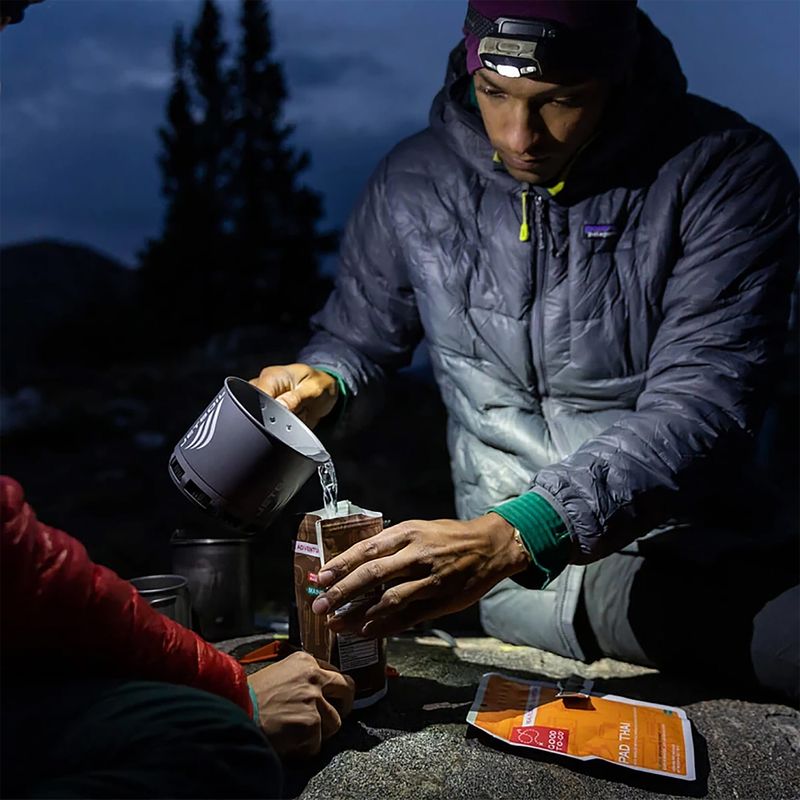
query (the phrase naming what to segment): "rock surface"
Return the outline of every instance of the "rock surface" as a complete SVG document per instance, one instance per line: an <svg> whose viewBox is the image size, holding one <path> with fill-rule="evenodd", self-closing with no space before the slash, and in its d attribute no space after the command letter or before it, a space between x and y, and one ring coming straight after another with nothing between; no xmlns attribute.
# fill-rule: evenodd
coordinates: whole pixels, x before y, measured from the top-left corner
<svg viewBox="0 0 800 800"><path fill-rule="evenodd" d="M317 758L287 767L287 796L313 800L392 800L396 798L474 800L481 798L552 798L559 800L695 797L781 800L800 797L800 713L787 706L732 698L714 688L713 680L695 684L661 675L655 671L607 659L587 665L531 648L507 645L490 638L458 638L454 648L433 637L392 639L388 659L401 676L390 680L388 696L374 707L353 714ZM595 679L595 688L623 696L684 707L694 726L698 780L692 784L672 779L658 779L594 762L586 764L502 750L471 735L465 720L482 673L493 670L529 679L552 679L575 675ZM264 641L261 637L220 642L221 649L241 655Z"/></svg>

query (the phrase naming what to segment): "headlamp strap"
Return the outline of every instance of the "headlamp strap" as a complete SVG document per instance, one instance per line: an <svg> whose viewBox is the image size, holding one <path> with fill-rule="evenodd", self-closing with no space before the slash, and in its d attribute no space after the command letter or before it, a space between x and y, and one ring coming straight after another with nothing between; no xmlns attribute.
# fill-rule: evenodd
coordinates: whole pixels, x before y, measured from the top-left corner
<svg viewBox="0 0 800 800"><path fill-rule="evenodd" d="M463 29L479 38L487 36L495 30L495 24L494 20L485 17L469 3Z"/></svg>

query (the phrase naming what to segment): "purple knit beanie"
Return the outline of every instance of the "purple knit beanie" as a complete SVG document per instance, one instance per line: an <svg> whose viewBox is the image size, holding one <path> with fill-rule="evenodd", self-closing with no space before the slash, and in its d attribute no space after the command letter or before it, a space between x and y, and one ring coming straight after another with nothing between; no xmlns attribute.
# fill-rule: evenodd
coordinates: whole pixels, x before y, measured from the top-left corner
<svg viewBox="0 0 800 800"><path fill-rule="evenodd" d="M563 26L573 36L580 39L582 46L575 49L572 58L564 53L564 58L578 71L587 71L597 75L615 73L629 61L636 46L636 0L469 0L469 6L487 19L495 20L501 17L529 19L553 23ZM467 68L470 75L482 67L478 52L480 37L464 29L467 55Z"/></svg>

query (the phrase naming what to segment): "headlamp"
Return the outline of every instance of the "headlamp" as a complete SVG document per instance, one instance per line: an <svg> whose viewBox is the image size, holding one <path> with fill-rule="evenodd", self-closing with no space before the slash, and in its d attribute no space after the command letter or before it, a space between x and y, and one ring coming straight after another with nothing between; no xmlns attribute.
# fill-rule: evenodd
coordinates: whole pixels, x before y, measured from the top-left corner
<svg viewBox="0 0 800 800"><path fill-rule="evenodd" d="M565 36L566 32L554 23L534 20L503 17L493 20L485 17L469 5L463 30L479 38L478 55L483 66L503 76L516 78L526 76L541 77L547 68L553 49Z"/></svg>

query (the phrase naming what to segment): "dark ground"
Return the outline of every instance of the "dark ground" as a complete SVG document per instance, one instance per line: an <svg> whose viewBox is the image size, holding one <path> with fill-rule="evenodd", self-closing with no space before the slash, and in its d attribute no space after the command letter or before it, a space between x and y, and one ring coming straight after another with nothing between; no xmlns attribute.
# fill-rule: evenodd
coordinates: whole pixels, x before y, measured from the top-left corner
<svg viewBox="0 0 800 800"><path fill-rule="evenodd" d="M511 798L550 798L554 800L630 800L637 798L707 797L722 800L787 800L800 797L800 712L782 705L735 697L716 688L713 675L696 684L609 659L586 665L531 648L511 646L489 638L459 638L454 649L435 637L393 639L389 645L389 663L399 670L401 677L390 679L388 696L370 709L353 713L317 758L287 766L288 796L312 800L399 800L406 797L416 800L469 800ZM698 779L694 782L654 777L597 762L579 763L558 758L521 755L518 749L505 750L470 734L465 719L483 672L496 671L523 678L552 680L576 674L595 680L595 690L684 708L693 726ZM237 640L217 645L240 656L257 646Z"/></svg>

